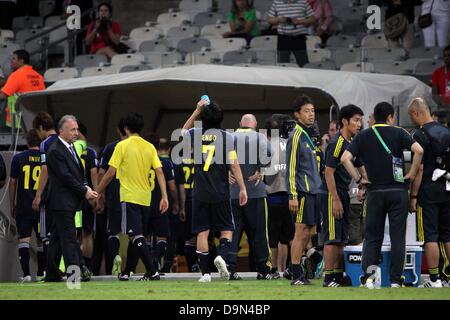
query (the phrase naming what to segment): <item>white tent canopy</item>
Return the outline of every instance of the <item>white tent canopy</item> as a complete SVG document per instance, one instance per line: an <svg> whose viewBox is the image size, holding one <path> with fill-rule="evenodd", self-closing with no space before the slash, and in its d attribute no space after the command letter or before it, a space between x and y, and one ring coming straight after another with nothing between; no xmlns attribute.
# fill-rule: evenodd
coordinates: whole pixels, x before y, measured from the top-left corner
<svg viewBox="0 0 450 320"><path fill-rule="evenodd" d="M236 127L240 115L245 112L253 112L262 117L275 113L290 112L292 103L296 96L303 93L310 95L317 108L319 123L323 132L330 117L330 108L334 106L338 108L350 103L360 106L364 111L366 116L372 112L374 106L381 101L388 101L401 108L400 122L403 126L409 124L405 110L406 104L411 97L420 96L431 102L431 88L413 77L404 76L293 68L267 67L249 67L206 65L188 66L64 80L57 82L44 91L31 93L21 96L19 103L22 107L25 128L29 128L34 114L41 110L48 111L56 117L66 114L74 114L89 127L89 137L94 144L103 145L115 137L114 128L119 118L130 111L143 112L146 122L146 130L158 131L166 135L182 125L198 99L203 94L209 94L227 113L225 127Z"/></svg>

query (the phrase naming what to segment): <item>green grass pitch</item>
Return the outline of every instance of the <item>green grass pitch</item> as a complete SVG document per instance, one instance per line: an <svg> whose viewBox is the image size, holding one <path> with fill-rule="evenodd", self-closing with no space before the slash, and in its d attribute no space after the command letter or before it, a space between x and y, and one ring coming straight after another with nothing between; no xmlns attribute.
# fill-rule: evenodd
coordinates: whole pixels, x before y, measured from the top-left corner
<svg viewBox="0 0 450 320"><path fill-rule="evenodd" d="M133 300L137 299L160 300L255 300L315 300L320 299L355 300L433 300L450 299L450 288L435 289L413 288L401 288L397 289L383 288L376 290L354 287L348 288L323 288L320 280L314 280L311 286L292 287L287 280L258 281L254 280L232 281L214 280L210 283L201 283L191 280L146 282L132 281L127 282L111 281L94 281L81 284L81 290L69 290L65 283L29 283L25 284L7 283L0 284L0 299L20 300L27 299L35 300L42 299L52 299L88 300L92 299L111 300Z"/></svg>

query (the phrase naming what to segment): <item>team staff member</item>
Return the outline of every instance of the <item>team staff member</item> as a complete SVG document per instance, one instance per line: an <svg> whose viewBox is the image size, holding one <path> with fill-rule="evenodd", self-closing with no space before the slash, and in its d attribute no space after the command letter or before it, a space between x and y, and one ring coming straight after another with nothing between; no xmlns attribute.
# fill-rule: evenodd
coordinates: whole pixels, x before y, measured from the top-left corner
<svg viewBox="0 0 450 320"><path fill-rule="evenodd" d="M436 122L432 119L429 107L422 98L414 98L410 104L408 110L411 120L421 129L416 131L413 137L424 149L423 163L412 185L411 192L411 210L417 212L420 240L425 241L425 253L430 277L429 281L424 283L424 287L438 288L443 286L439 274L439 263L440 249L438 243L442 241L447 258L450 256L450 190L446 189L447 179L443 176L435 180L433 176L435 169L439 167L438 158L450 160L450 153L444 154L443 150L450 147L450 132L448 128Z"/></svg>
<svg viewBox="0 0 450 320"><path fill-rule="evenodd" d="M367 185L369 182L357 172L352 161L354 157L359 157L364 164L370 182L367 188L365 234L365 238L363 246L362 263L363 270L365 274L362 281L368 289L374 288L374 280L368 269L371 266L378 265L384 234L386 215L388 215L391 241L391 256L390 279L391 287L400 287L403 282L402 276L405 257L405 241L409 199L408 194L409 179L413 179L419 168L423 153L423 149L404 129L394 126L394 108L388 102L381 102L375 106L374 115L376 123L370 128L366 129L356 136L342 156L341 160L347 171L358 184ZM404 149L412 150L414 154L413 162L409 174L403 175L403 153Z"/></svg>
<svg viewBox="0 0 450 320"><path fill-rule="evenodd" d="M0 102L7 99L6 116L6 125L10 128L12 125L12 115L15 114L15 105L18 95L28 92L45 90L44 78L29 65L30 61L30 57L28 52L24 50L15 50L11 58L11 67L13 71L6 81L6 83L0 91ZM15 126L19 126L18 117L14 118Z"/></svg>
<svg viewBox="0 0 450 320"><path fill-rule="evenodd" d="M291 254L292 280L291 285L306 285L311 283L305 276L300 265L301 259L301 255L305 252L307 245L311 238L312 230L317 223L318 219L318 210L316 210L316 196L318 193L321 182L316 152L316 147L307 131L314 124L315 118L315 108L309 96L301 95L294 102L294 116L297 123L295 128L291 133L287 142L287 168L289 200L289 209L294 214L295 232L291 247Z"/></svg>
<svg viewBox="0 0 450 320"><path fill-rule="evenodd" d="M197 235L197 252L202 275L198 282L210 282L209 255L208 237L211 229L220 233L220 247L219 254L214 260L214 264L217 268L222 279L229 280L229 274L226 263L230 250L233 232L235 227L231 210L228 176L229 169L235 177L240 189L239 196L239 202L241 206L247 204L247 194L241 171L239 166L232 136L227 132L220 129L223 118L223 111L217 104L205 99L201 99L193 113L183 126L184 142L188 146L195 161L194 166L195 170L192 211L193 215L192 226L192 232ZM194 122L199 116L202 122L202 128L193 128Z"/></svg>
<svg viewBox="0 0 450 320"><path fill-rule="evenodd" d="M77 139L78 135L78 125L75 117L68 115L62 117L58 124L59 135L57 141L53 143L48 152L48 157L47 161L49 178L48 177L49 187L48 204L46 208L53 217L52 233L48 250L48 259L46 279L44 280L51 282L60 280L58 269L55 262L58 261L59 253L61 250L66 266L66 270L71 270L67 267L74 266L80 267L81 258L79 245L76 238L75 217L76 211L80 210L84 199L91 200L97 199L97 193L87 186L81 161L75 151L73 144ZM84 266L82 266L82 280L90 280L90 271Z"/></svg>
<svg viewBox="0 0 450 320"><path fill-rule="evenodd" d="M26 137L28 149L14 156L11 163L11 171L9 187L9 194L11 213L12 217L16 219L16 223L18 231L19 245L19 258L23 273L22 282L31 282L31 276L29 263L30 257L29 249L32 231L34 230L37 240L37 249L38 267L37 276L42 278L45 268L45 261L42 246L42 240L39 235L39 214L32 209L32 203L38 186L40 171L41 171L39 146L41 141L35 129L28 131Z"/></svg>
<svg viewBox="0 0 450 320"><path fill-rule="evenodd" d="M122 270L122 260L119 254L120 242L119 235L122 231L122 211L120 201L120 184L117 176L112 179L110 183L106 188L105 193L101 194L99 202L100 205L97 210L105 209L107 216L108 253L105 259L105 264L106 274L112 274L119 276ZM109 168L109 162L117 144L121 141L127 138L125 130L125 121L123 117L119 121L116 129L119 139L105 146L102 153L98 175L98 181L99 183ZM131 242L129 244L129 248L133 246Z"/></svg>
<svg viewBox="0 0 450 320"><path fill-rule="evenodd" d="M232 135L234 139L238 159L247 191L248 195L248 201L246 205L240 207L239 200L239 188L233 176L230 172L231 187L230 189L232 205L232 211L235 223L235 229L233 236L229 259L230 271L231 272L230 279L240 279L236 272L236 265L240 239L242 229L245 229L248 238L249 244L252 250L257 273L257 280L273 279L271 272L271 254L268 241L267 228L267 196L265 183L262 181L261 171L262 167L269 164L271 152L270 145L266 137L261 133L256 132L257 124L256 117L251 114L245 114L240 121L240 128L235 131Z"/></svg>
<svg viewBox="0 0 450 320"><path fill-rule="evenodd" d="M103 192L106 187L117 174L120 184L120 199L122 206L122 215L126 221L126 231L146 269L146 273L141 280L145 281L154 280L159 280L160 276L152 263L151 254L147 247L143 232L144 232L142 223L145 210L148 210L151 203L151 197L149 177L151 169L155 170L156 176L161 189L162 199L159 206L162 213L168 209L168 199L166 189L166 184L157 152L154 146L142 138L139 134L144 126L144 120L142 115L131 112L125 119L125 131L128 138L118 143L109 162L109 168L103 177L97 188L99 193Z"/></svg>
<svg viewBox="0 0 450 320"><path fill-rule="evenodd" d="M327 147L325 157L325 174L322 182L321 193L319 197L320 201L322 216L322 228L324 240L324 244L325 276L323 284L324 287L338 287L343 285L343 249L348 240L349 216L350 205L349 190L349 186L351 182L351 178L342 165L340 160L342 155L349 145L351 140L359 131L362 125L363 111L358 107L354 105L349 105L342 107L339 111L339 119L340 129L337 134L332 138ZM356 161L355 165L362 176L367 177L362 163Z"/></svg>

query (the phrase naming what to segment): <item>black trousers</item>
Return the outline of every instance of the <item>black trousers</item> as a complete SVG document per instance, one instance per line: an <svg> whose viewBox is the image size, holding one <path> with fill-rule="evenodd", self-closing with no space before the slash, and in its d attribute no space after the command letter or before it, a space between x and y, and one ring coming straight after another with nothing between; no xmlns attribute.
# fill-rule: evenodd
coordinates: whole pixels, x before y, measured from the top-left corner
<svg viewBox="0 0 450 320"><path fill-rule="evenodd" d="M268 240L267 217L268 216L266 198L258 198L254 199L249 199L246 205L241 207L239 204L239 200L232 200L232 209L235 225L235 230L233 233L233 237L229 257L229 265L232 272L236 271L237 257L239 246L240 237L243 228L245 229L254 260L257 272L264 273L268 273L271 267L270 262L270 252Z"/></svg>
<svg viewBox="0 0 450 320"><path fill-rule="evenodd" d="M58 277L59 271L58 272L61 252L66 266L80 265L80 247L77 241L76 234L75 222L74 220L75 212L61 211L48 211L53 217L53 221L52 232L48 252L47 277L52 278Z"/></svg>
<svg viewBox="0 0 450 320"><path fill-rule="evenodd" d="M407 190L397 189L386 189L384 190L369 191L367 194L366 213L365 228L365 237L363 245L362 266L365 274L370 266L378 265L381 257L381 251L384 235L386 215L388 215L389 221L389 230L391 241L391 251L390 282L401 282L401 277L403 272L405 256L405 247L406 229L409 199Z"/></svg>
<svg viewBox="0 0 450 320"><path fill-rule="evenodd" d="M302 67L309 62L307 53L306 40L306 35L291 36L285 35L278 35L278 59L280 63L289 63L291 51L294 55L297 63L301 68Z"/></svg>

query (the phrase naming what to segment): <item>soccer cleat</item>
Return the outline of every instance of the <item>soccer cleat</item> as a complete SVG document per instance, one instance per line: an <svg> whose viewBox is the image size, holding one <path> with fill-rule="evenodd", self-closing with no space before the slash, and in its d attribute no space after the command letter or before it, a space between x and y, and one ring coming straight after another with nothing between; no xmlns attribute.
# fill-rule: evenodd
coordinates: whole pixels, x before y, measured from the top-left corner
<svg viewBox="0 0 450 320"><path fill-rule="evenodd" d="M264 273L266 274L260 273L258 271L257 276L257 280L270 280L274 279L273 275L270 273Z"/></svg>
<svg viewBox="0 0 450 320"><path fill-rule="evenodd" d="M277 280L275 279L280 279L281 277L278 271L271 271L270 274L272 278L272 279Z"/></svg>
<svg viewBox="0 0 450 320"><path fill-rule="evenodd" d="M225 280L229 280L229 272L228 272L226 264L224 260L221 256L217 256L214 261L214 264L219 272L220 279L221 278Z"/></svg>
<svg viewBox="0 0 450 320"><path fill-rule="evenodd" d="M19 282L22 283L28 283L32 282L32 279L30 275L28 275L26 276L21 278Z"/></svg>
<svg viewBox="0 0 450 320"><path fill-rule="evenodd" d="M230 280L243 280L239 275L237 272L232 272L230 275L229 281Z"/></svg>
<svg viewBox="0 0 450 320"><path fill-rule="evenodd" d="M316 267L315 276L316 279L318 279L322 278L323 273L324 269L324 259L322 259L318 264Z"/></svg>
<svg viewBox="0 0 450 320"><path fill-rule="evenodd" d="M442 288L443 287L447 288L450 287L450 284L448 280L441 280L442 284Z"/></svg>
<svg viewBox="0 0 450 320"><path fill-rule="evenodd" d="M440 279L437 279L437 280L433 282L434 281L429 280L424 283L421 287L426 288L441 288L443 287L442 283Z"/></svg>
<svg viewBox="0 0 450 320"><path fill-rule="evenodd" d="M306 279L314 279L315 273L314 275L313 264L310 258L305 258L303 261L302 265Z"/></svg>
<svg viewBox="0 0 450 320"><path fill-rule="evenodd" d="M126 273L120 273L118 276L119 281L129 281L130 277L130 275Z"/></svg>
<svg viewBox="0 0 450 320"><path fill-rule="evenodd" d="M371 289L375 289L375 287L373 279L369 278L365 281L365 282L364 286L368 289L373 290Z"/></svg>
<svg viewBox="0 0 450 320"><path fill-rule="evenodd" d="M288 280L292 280L292 274L289 268L287 268L283 273L283 277Z"/></svg>
<svg viewBox="0 0 450 320"><path fill-rule="evenodd" d="M402 284L397 283L393 282L395 283L391 283L391 288L401 288L402 286Z"/></svg>
<svg viewBox="0 0 450 320"><path fill-rule="evenodd" d="M351 278L347 275L345 275L339 283L342 287L350 287L352 286L352 282Z"/></svg>
<svg viewBox="0 0 450 320"><path fill-rule="evenodd" d="M304 277L301 277L297 279L291 281L291 285L296 286L306 285L310 285L312 283L309 280Z"/></svg>
<svg viewBox="0 0 450 320"><path fill-rule="evenodd" d="M83 265L81 268L81 280L82 282L86 282L90 281L93 274L87 267L88 266Z"/></svg>
<svg viewBox="0 0 450 320"><path fill-rule="evenodd" d="M341 287L341 283L340 285L339 283L334 281L333 279L332 281L326 282L324 281L322 286L325 287Z"/></svg>
<svg viewBox="0 0 450 320"><path fill-rule="evenodd" d="M200 282L204 283L208 282L211 282L211 275L207 273L208 274L203 274L199 280L197 281Z"/></svg>
<svg viewBox="0 0 450 320"><path fill-rule="evenodd" d="M116 255L114 259L112 271L112 275L118 276L121 272L122 268L122 260L120 255Z"/></svg>
<svg viewBox="0 0 450 320"><path fill-rule="evenodd" d="M156 281L160 280L160 276L158 272L156 272L152 275L148 273L144 274L144 276L137 281Z"/></svg>

